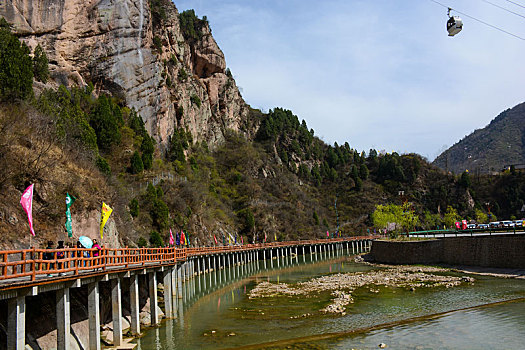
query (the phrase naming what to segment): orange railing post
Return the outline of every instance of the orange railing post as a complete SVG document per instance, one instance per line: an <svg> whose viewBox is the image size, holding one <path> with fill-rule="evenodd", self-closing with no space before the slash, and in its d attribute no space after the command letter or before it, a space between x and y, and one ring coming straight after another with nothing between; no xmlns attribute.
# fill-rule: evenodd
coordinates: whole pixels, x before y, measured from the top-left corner
<svg viewBox="0 0 525 350"><path fill-rule="evenodd" d="M36 249L34 246L32 249L32 255L31 253L32 261L31 265L32 267L32 272L31 279L33 282L36 278L36 272L37 266L35 260L36 253Z"/></svg>

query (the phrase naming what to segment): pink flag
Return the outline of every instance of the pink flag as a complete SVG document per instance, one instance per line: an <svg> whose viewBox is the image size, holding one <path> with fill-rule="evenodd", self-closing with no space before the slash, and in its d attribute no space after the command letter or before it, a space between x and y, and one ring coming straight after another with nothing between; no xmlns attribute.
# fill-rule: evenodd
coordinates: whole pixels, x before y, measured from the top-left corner
<svg viewBox="0 0 525 350"><path fill-rule="evenodd" d="M329 231L326 232L327 236L328 238L329 236Z"/></svg>
<svg viewBox="0 0 525 350"><path fill-rule="evenodd" d="M24 192L21 198L20 203L25 211L28 217L29 224L32 235L35 236L35 233L33 227L32 208L33 190L34 184L31 184Z"/></svg>
<svg viewBox="0 0 525 350"><path fill-rule="evenodd" d="M170 229L170 234L169 245L174 245L175 242L174 239L171 228Z"/></svg>

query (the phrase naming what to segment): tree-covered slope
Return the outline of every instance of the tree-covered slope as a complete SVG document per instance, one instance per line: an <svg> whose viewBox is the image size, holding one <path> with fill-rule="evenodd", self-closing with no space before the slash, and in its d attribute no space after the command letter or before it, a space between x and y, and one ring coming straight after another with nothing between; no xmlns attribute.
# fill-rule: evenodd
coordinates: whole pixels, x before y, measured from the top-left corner
<svg viewBox="0 0 525 350"><path fill-rule="evenodd" d="M468 170L472 173L480 172L485 173L501 171L505 166L509 166L513 164L521 164L525 163L525 102L501 113L484 128L475 131L458 142L438 156L433 163L443 169L458 173Z"/></svg>
<svg viewBox="0 0 525 350"><path fill-rule="evenodd" d="M385 215L371 215L379 208L391 210L387 215L410 214L398 230L441 227L461 218L486 220L488 211L502 218L518 215L525 196L522 173L510 173L497 178L466 173L456 176L443 171L416 154L379 153L372 149L367 152L352 148L349 143L328 145L317 137L304 121L285 108L275 108L266 113L245 106L242 112L233 110L228 99L221 99L220 106L241 122L205 135L192 132L202 121L196 117L194 124L181 123L171 131L165 143L160 143L148 132L147 121L119 95L89 81L84 85L44 85L47 58L44 51L30 49L21 43L6 23L1 22L0 35L10 45L0 45L0 129L0 238L0 248L27 248L30 242L27 222L19 202L21 194L29 184L35 184L33 214L37 235L31 244L41 247L49 239L74 243L79 235L99 236L100 207L103 201L113 208L102 243L108 247L129 246L158 246L168 243L169 230L188 232L192 245L210 245L232 236L245 242L321 238L329 234L358 235L386 226ZM67 238L64 227L66 192L77 198L71 209L73 223L73 238ZM198 108L203 101L195 94L187 102ZM191 35L192 46L207 36ZM186 115L188 108L177 108L179 116ZM232 83L231 73L225 72Z"/></svg>

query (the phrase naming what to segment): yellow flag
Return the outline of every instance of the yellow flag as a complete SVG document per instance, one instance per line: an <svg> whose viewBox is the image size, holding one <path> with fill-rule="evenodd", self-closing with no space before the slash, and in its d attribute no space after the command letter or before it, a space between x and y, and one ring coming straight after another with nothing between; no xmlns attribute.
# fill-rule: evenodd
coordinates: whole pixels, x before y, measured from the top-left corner
<svg viewBox="0 0 525 350"><path fill-rule="evenodd" d="M101 217L100 228L100 233L102 239L103 237L103 230L105 225L111 214L113 209L103 202L102 207Z"/></svg>

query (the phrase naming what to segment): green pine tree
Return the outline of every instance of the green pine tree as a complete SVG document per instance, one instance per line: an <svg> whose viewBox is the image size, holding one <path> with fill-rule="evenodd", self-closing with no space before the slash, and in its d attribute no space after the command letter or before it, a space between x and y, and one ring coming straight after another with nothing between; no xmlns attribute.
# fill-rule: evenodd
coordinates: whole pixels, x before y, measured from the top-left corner
<svg viewBox="0 0 525 350"><path fill-rule="evenodd" d="M30 96L32 92L33 70L31 57L29 55L30 51L26 44L21 42L11 31L10 26L4 18L0 18L0 101L10 101L16 99L24 99Z"/></svg>

